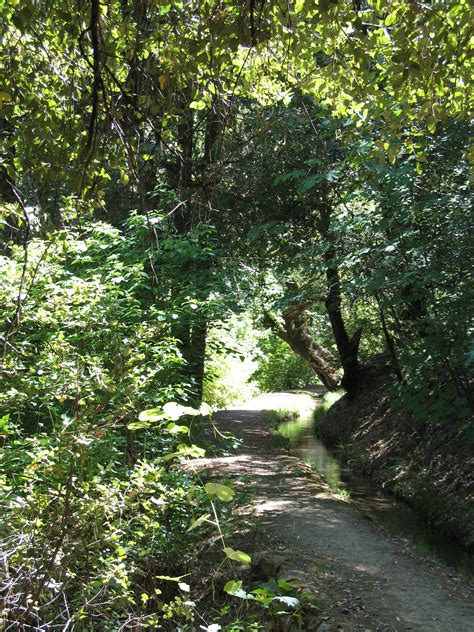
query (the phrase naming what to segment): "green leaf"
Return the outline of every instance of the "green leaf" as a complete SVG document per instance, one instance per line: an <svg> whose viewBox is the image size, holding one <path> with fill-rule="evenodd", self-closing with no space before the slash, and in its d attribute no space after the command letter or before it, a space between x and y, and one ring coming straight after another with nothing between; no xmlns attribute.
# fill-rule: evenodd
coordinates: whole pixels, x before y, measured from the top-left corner
<svg viewBox="0 0 474 632"><path fill-rule="evenodd" d="M395 10L388 14L384 21L386 26L389 26L394 25L397 19L397 10Z"/></svg>
<svg viewBox="0 0 474 632"><path fill-rule="evenodd" d="M139 422L148 422L148 423L168 420L175 421L186 415L195 416L208 413L209 408L207 404L202 404L199 410L198 409L181 405L175 402L168 402L161 408L155 408L142 411L139 415ZM167 428L173 433L182 432L187 432L187 430L179 430L176 428L184 428L184 426L172 426Z"/></svg>
<svg viewBox="0 0 474 632"><path fill-rule="evenodd" d="M231 488L227 486L221 484L215 483L206 483L205 487L206 492L210 495L215 495L221 500L225 502L229 502L233 499L235 495L235 491Z"/></svg>
<svg viewBox="0 0 474 632"><path fill-rule="evenodd" d="M295 587L290 583L287 581L283 579L278 579L277 582L278 586L283 589L288 591L289 590L294 590Z"/></svg>
<svg viewBox="0 0 474 632"><path fill-rule="evenodd" d="M189 106L192 109L198 110L202 110L206 108L206 103L203 101L192 101Z"/></svg>
<svg viewBox="0 0 474 632"><path fill-rule="evenodd" d="M244 552L239 550L236 550L231 547L225 547L223 550L227 557L242 564L251 564L251 556Z"/></svg>
<svg viewBox="0 0 474 632"><path fill-rule="evenodd" d="M171 433L172 434L187 433L189 431L189 427L184 425L177 425L176 423L172 422L166 426L167 431Z"/></svg>
<svg viewBox="0 0 474 632"><path fill-rule="evenodd" d="M300 604L300 602L297 598L283 595L278 595L273 598L274 601L279 601L284 603L288 606L293 608L297 608Z"/></svg>
<svg viewBox="0 0 474 632"><path fill-rule="evenodd" d="M3 102L7 102L12 100L12 98L10 94L2 91L0 91L0 109L2 108L3 104Z"/></svg>
<svg viewBox="0 0 474 632"><path fill-rule="evenodd" d="M163 409L159 408L154 408L143 411L139 414L139 421L144 422L151 422L160 421L166 418L163 413Z"/></svg>
<svg viewBox="0 0 474 632"><path fill-rule="evenodd" d="M310 190L316 186L316 184L320 183L322 179L320 174L314 174L304 179L298 187L298 191L301 193L304 193Z"/></svg>
<svg viewBox="0 0 474 632"><path fill-rule="evenodd" d="M204 514L192 522L187 531L188 532L193 530L208 520L211 516L211 514Z"/></svg>
<svg viewBox="0 0 474 632"><path fill-rule="evenodd" d="M224 591L230 595L238 597L242 599L253 599L253 596L245 592L242 588L242 581L229 580L224 587Z"/></svg>
<svg viewBox="0 0 474 632"><path fill-rule="evenodd" d="M145 422L132 422L127 425L127 429L134 431L144 429L149 427L149 423Z"/></svg>
<svg viewBox="0 0 474 632"><path fill-rule="evenodd" d="M167 14L170 12L171 8L171 3L168 3L161 5L159 8L160 13L162 16Z"/></svg>
<svg viewBox="0 0 474 632"><path fill-rule="evenodd" d="M163 412L166 417L171 420L176 420L180 418L185 415L190 415L195 416L200 414L199 409L194 408L181 405L175 402L167 402L163 407Z"/></svg>
<svg viewBox="0 0 474 632"><path fill-rule="evenodd" d="M9 419L10 417L9 412L1 417L0 418L0 434L4 435L9 434L10 431L9 426Z"/></svg>
<svg viewBox="0 0 474 632"><path fill-rule="evenodd" d="M182 457L201 458L205 456L205 449L199 447L194 444L190 446L180 444L177 451L168 454L163 457L163 461L168 461L178 457Z"/></svg>
<svg viewBox="0 0 474 632"><path fill-rule="evenodd" d="M241 589L242 587L243 582L241 580L237 581L233 580L229 580L224 586L223 590L229 594L232 594Z"/></svg>

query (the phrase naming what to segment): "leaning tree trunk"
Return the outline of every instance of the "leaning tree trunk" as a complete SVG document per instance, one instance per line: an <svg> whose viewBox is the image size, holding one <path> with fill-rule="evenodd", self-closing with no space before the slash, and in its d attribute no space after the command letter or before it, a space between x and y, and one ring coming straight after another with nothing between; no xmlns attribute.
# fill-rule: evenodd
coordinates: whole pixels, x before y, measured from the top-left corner
<svg viewBox="0 0 474 632"><path fill-rule="evenodd" d="M265 317L265 324L269 327L283 340L289 345L291 349L305 360L321 381L329 390L337 390L340 381L340 377L336 361L331 352L316 342L309 332L310 318L306 311L311 303L302 303L286 309L282 314L284 324L283 328L266 312Z"/></svg>

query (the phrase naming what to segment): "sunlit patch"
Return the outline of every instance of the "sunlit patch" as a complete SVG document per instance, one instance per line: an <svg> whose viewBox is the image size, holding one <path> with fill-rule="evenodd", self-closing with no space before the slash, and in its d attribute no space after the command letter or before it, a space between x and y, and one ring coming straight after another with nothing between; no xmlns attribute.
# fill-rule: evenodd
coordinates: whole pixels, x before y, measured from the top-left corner
<svg viewBox="0 0 474 632"><path fill-rule="evenodd" d="M292 501L278 500L266 500L266 501L256 505L255 509L257 513L285 511L290 507L294 507L294 503Z"/></svg>
<svg viewBox="0 0 474 632"><path fill-rule="evenodd" d="M354 567L353 566L353 570L357 572L361 572L367 574L376 576L379 571L379 569L372 567L362 565L358 565Z"/></svg>

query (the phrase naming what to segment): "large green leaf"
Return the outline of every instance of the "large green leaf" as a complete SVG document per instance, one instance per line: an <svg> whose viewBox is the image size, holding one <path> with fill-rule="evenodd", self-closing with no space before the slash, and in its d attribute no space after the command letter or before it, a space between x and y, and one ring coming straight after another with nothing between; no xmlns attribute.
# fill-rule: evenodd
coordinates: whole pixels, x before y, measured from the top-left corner
<svg viewBox="0 0 474 632"><path fill-rule="evenodd" d="M224 552L229 559L236 561L242 564L251 564L251 556L244 552L239 550L236 550L231 547L224 547Z"/></svg>
<svg viewBox="0 0 474 632"><path fill-rule="evenodd" d="M210 495L215 495L221 500L225 502L229 502L233 499L235 495L235 491L231 488L227 486L221 484L215 483L206 483L205 488L206 492Z"/></svg>

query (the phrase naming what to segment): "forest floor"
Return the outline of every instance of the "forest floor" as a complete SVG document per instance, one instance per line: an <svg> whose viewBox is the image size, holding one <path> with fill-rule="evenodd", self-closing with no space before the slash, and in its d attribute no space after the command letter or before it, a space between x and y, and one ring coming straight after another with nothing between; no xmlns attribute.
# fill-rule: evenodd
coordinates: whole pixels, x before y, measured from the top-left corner
<svg viewBox="0 0 474 632"><path fill-rule="evenodd" d="M245 512L252 513L258 526L257 537L237 542L238 547L257 557L271 558L279 568L278 577L294 580L316 594L325 609L323 616L306 625L303 629L329 632L361 630L365 632L416 630L430 632L469 632L474 630L474 587L470 582L433 560L420 556L407 541L392 535L373 523L330 488L321 476L287 451L275 438L274 425L264 411L285 408L285 398L292 398L291 394L278 393L266 395L214 415L213 422L220 433L230 433L241 441L240 447L230 456L202 460L200 466L216 480L233 482L236 489L244 490L250 499Z"/></svg>

